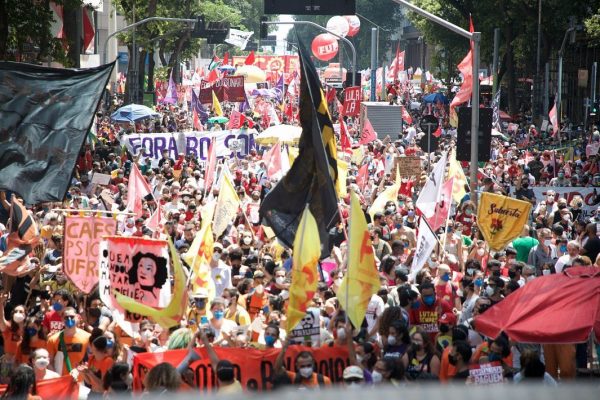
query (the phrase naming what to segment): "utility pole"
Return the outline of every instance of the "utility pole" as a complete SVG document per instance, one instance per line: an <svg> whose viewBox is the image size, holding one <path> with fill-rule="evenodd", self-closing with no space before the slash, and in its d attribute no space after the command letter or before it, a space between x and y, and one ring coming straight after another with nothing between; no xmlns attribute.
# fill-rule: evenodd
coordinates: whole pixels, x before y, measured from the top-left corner
<svg viewBox="0 0 600 400"><path fill-rule="evenodd" d="M496 93L498 89L498 74L499 52L500 32L500 28L494 28L494 38L493 61L492 66L493 88L493 97Z"/></svg>
<svg viewBox="0 0 600 400"><path fill-rule="evenodd" d="M371 80L370 101L376 101L376 81L377 59L377 29L372 27L371 32Z"/></svg>

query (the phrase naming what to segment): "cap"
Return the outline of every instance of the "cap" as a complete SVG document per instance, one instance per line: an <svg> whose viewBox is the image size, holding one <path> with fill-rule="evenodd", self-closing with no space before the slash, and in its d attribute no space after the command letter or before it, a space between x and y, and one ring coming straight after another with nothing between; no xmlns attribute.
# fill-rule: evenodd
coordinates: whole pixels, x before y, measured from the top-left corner
<svg viewBox="0 0 600 400"><path fill-rule="evenodd" d="M254 272L253 277L253 278L257 279L258 278L264 278L264 273L262 271L258 270Z"/></svg>
<svg viewBox="0 0 600 400"><path fill-rule="evenodd" d="M364 377L363 370L359 367L355 365L351 365L351 366L346 367L343 372L343 380L355 378L358 379L364 379Z"/></svg>
<svg viewBox="0 0 600 400"><path fill-rule="evenodd" d="M439 323L451 325L456 325L457 321L457 320L456 316L452 313L448 312L442 314L438 320Z"/></svg>
<svg viewBox="0 0 600 400"><path fill-rule="evenodd" d="M208 298L209 296L208 290L205 288L199 288L193 293L192 297L195 298Z"/></svg>

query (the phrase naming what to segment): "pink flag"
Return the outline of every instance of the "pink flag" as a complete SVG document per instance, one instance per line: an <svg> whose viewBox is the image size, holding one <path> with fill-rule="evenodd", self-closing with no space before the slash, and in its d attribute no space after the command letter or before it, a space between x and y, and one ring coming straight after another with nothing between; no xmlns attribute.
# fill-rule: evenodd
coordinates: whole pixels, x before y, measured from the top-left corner
<svg viewBox="0 0 600 400"><path fill-rule="evenodd" d="M359 187L362 191L367 182L368 178L368 163L365 163L359 170L357 175L356 178L356 182Z"/></svg>
<svg viewBox="0 0 600 400"><path fill-rule="evenodd" d="M553 128L553 135L551 136L555 137L558 133L560 128L558 123L557 114L557 109L556 104L555 102L552 108L549 113L549 118Z"/></svg>
<svg viewBox="0 0 600 400"><path fill-rule="evenodd" d="M343 152L351 152L351 140L347 132L347 128L345 123L342 118L341 120L340 118L340 142L341 148Z"/></svg>
<svg viewBox="0 0 600 400"><path fill-rule="evenodd" d="M177 88L175 83L173 79L173 70L171 70L167 92L165 96L162 101L164 103L173 104L177 104Z"/></svg>
<svg viewBox="0 0 600 400"><path fill-rule="evenodd" d="M146 222L146 226L152 231L156 231L160 229L160 225L162 218L162 211L160 203L158 203L158 205L154 212L151 216Z"/></svg>
<svg viewBox="0 0 600 400"><path fill-rule="evenodd" d="M228 124L227 128L230 129L238 129L241 127L242 123L241 119L242 119L243 114L236 110L232 110Z"/></svg>
<svg viewBox="0 0 600 400"><path fill-rule="evenodd" d="M429 225L434 232L438 230L440 227L444 226L449 215L451 207L452 199L452 190L453 186L454 178L451 178L443 184L440 199L436 206L435 214L431 217L426 219Z"/></svg>
<svg viewBox="0 0 600 400"><path fill-rule="evenodd" d="M402 106L401 108L402 112L402 120L408 124L412 124L413 122L412 116L411 116L406 108L407 107Z"/></svg>
<svg viewBox="0 0 600 400"><path fill-rule="evenodd" d="M372 126L368 118L366 118L364 124L359 144L367 144L377 139L377 135Z"/></svg>
<svg viewBox="0 0 600 400"><path fill-rule="evenodd" d="M141 217L142 213L142 199L152 193L152 189L138 168L136 163L133 164L129 177L127 196L128 200L127 205L127 209L136 214L136 216Z"/></svg>
<svg viewBox="0 0 600 400"><path fill-rule="evenodd" d="M269 178L277 176L281 171L282 161L281 150L281 146L278 142L272 146L272 148L263 156L263 160L267 166L267 175Z"/></svg>
<svg viewBox="0 0 600 400"><path fill-rule="evenodd" d="M466 102L471 98L473 85L472 55L472 45L470 50L466 56L461 62L458 66L459 71L463 74L463 82L458 93L455 96L450 105L451 113L455 113L454 108L459 105ZM470 16L470 32L474 32L473 22Z"/></svg>
<svg viewBox="0 0 600 400"><path fill-rule="evenodd" d="M198 131L203 131L203 128L198 116L198 114L195 108L193 108L193 125L195 130Z"/></svg>
<svg viewBox="0 0 600 400"><path fill-rule="evenodd" d="M205 176L205 191L208 192L212 190L212 184L213 184L216 167L216 148L214 144L216 140L213 136L209 148L209 152L207 160L207 166Z"/></svg>

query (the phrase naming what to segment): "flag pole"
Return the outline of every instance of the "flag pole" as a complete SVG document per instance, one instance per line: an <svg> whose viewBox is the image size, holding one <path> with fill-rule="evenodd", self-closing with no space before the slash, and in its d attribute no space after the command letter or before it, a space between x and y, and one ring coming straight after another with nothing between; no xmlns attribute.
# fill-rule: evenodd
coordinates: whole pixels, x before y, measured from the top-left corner
<svg viewBox="0 0 600 400"><path fill-rule="evenodd" d="M82 209L60 209L57 208L50 210L56 212L68 213L75 212L79 213L84 212L95 214L100 213L104 214L119 215L126 215L133 216L137 215L137 214L129 212L113 211L102 210Z"/></svg>

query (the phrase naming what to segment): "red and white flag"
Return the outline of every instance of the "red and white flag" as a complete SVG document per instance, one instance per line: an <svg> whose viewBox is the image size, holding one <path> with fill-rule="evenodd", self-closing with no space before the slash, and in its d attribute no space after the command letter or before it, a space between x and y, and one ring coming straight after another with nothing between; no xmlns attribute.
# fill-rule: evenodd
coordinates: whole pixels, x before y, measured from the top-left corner
<svg viewBox="0 0 600 400"><path fill-rule="evenodd" d="M157 207L154 211L154 212L146 222L146 224L147 228L155 232L161 229L162 211L160 203L158 203Z"/></svg>
<svg viewBox="0 0 600 400"><path fill-rule="evenodd" d="M444 153L442 157L434 167L430 175L420 193L415 204L416 208L427 218L431 218L435 214L436 206L440 200L447 160L447 153Z"/></svg>
<svg viewBox="0 0 600 400"><path fill-rule="evenodd" d="M452 193L454 178L451 178L444 183L441 191L440 200L436 206L435 214L430 218L426 218L429 225L434 232L438 230L440 227L444 226L449 215L451 209L452 199Z"/></svg>
<svg viewBox="0 0 600 400"><path fill-rule="evenodd" d="M136 214L137 217L141 217L142 213L142 199L152 193L152 189L138 168L136 163L133 163L129 178L127 196L128 200L127 205L127 209Z"/></svg>
<svg viewBox="0 0 600 400"><path fill-rule="evenodd" d="M369 177L368 170L368 163L365 163L364 165L359 168L358 173L356 177L356 182L359 187L362 191L368 180L368 175Z"/></svg>
<svg viewBox="0 0 600 400"><path fill-rule="evenodd" d="M201 122L200 122L198 114L195 108L193 108L193 125L195 130L198 131L203 131L203 128Z"/></svg>
<svg viewBox="0 0 600 400"><path fill-rule="evenodd" d="M405 53L404 51L400 52L400 45L398 42L397 49L395 58L393 61L393 74L394 82L398 81L398 76L400 71L404 71L404 59Z"/></svg>
<svg viewBox="0 0 600 400"><path fill-rule="evenodd" d="M281 176L282 161L281 146L279 143L275 143L269 151L264 154L263 159L267 167L267 177L272 178L277 178Z"/></svg>
<svg viewBox="0 0 600 400"><path fill-rule="evenodd" d="M472 44L471 48L465 58L461 62L458 66L459 71L463 74L463 82L458 92L455 96L450 105L451 113L455 113L454 108L457 106L466 102L471 98L473 85L473 73L472 66L473 62L472 55ZM469 28L471 33L474 32L473 22L470 16L470 26Z"/></svg>
<svg viewBox="0 0 600 400"><path fill-rule="evenodd" d="M213 137L210 144L209 149L207 160L207 164L205 178L205 190L208 194L212 189L216 167L216 146L214 146L215 141L217 140Z"/></svg>
<svg viewBox="0 0 600 400"><path fill-rule="evenodd" d="M553 128L553 137L556 137L560 129L558 122L557 115L557 107L555 102L552 108L549 112L549 118Z"/></svg>
<svg viewBox="0 0 600 400"><path fill-rule="evenodd" d="M340 120L340 145L343 153L344 152L350 152L351 154L351 140L348 134L346 125L342 117Z"/></svg>
<svg viewBox="0 0 600 400"><path fill-rule="evenodd" d="M238 129L241 127L242 123L241 118L243 114L236 110L232 110L231 115L230 113L229 121L227 127L229 129Z"/></svg>
<svg viewBox="0 0 600 400"><path fill-rule="evenodd" d="M406 108L407 107L402 106L401 108L402 116L403 121L407 123L408 124L412 124L413 122L412 116L411 116Z"/></svg>
<svg viewBox="0 0 600 400"><path fill-rule="evenodd" d="M367 144L377 139L377 135L373 127L368 118L366 118L364 124L360 139L359 144Z"/></svg>

